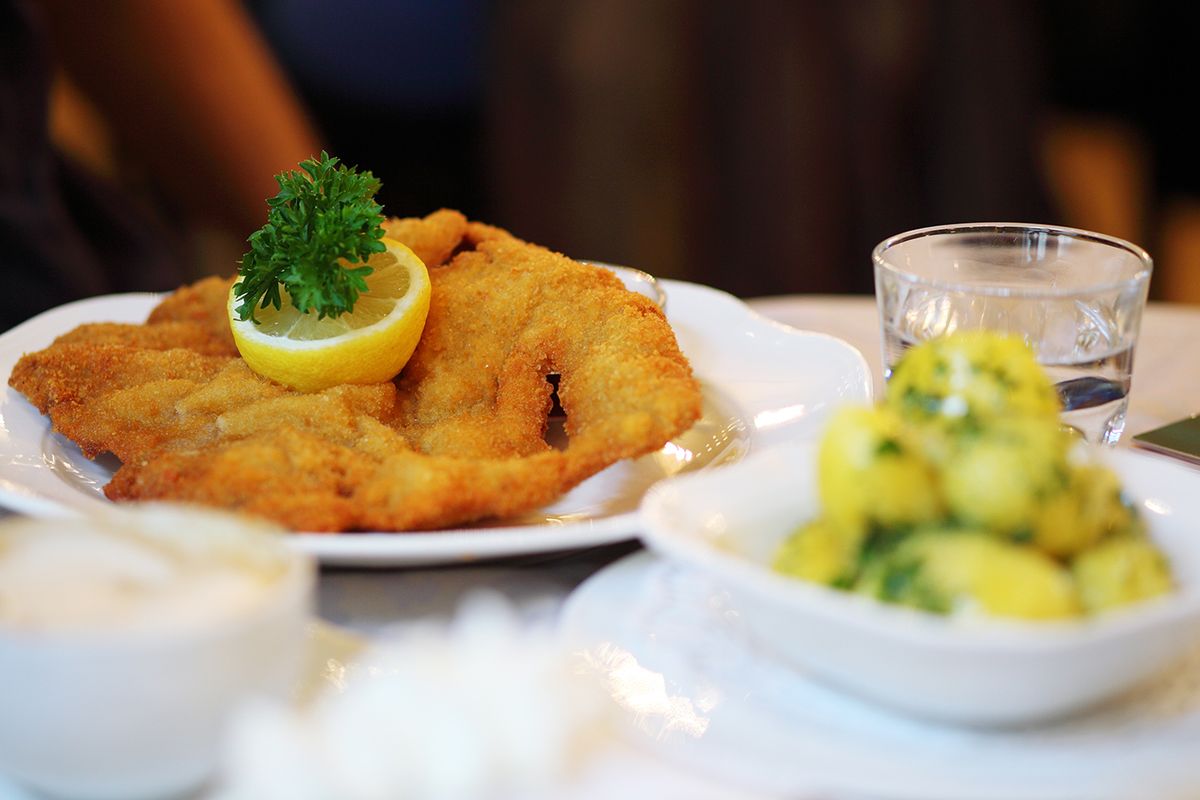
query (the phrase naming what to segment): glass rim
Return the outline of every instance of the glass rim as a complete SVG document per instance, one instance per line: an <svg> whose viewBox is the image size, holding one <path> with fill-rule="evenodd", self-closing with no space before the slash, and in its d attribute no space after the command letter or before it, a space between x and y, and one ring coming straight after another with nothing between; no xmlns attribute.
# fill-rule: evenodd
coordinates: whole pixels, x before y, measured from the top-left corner
<svg viewBox="0 0 1200 800"><path fill-rule="evenodd" d="M1003 297L1065 297L1090 295L1148 283L1153 269L1153 260L1147 251L1139 246L1121 238L1086 230L1050 224L1002 222L976 222L947 224L914 229L891 236L876 245L872 252L872 259L877 271L882 270L908 282L946 291L969 292L977 295ZM885 254L894 247L912 240L965 233L981 233L1002 234L1006 232L1027 234L1037 232L1095 243L1122 250L1137 259L1141 266L1131 276L1118 280L1081 287L1060 288L1050 287L1004 287L965 283L925 277L900 268L886 259Z"/></svg>

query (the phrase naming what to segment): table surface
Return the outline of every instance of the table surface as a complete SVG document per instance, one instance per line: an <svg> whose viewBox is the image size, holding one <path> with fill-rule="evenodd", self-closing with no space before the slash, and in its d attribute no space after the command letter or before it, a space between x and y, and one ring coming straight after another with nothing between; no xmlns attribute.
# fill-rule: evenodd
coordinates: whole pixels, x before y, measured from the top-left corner
<svg viewBox="0 0 1200 800"><path fill-rule="evenodd" d="M604 566L639 548L636 541L573 553L512 559L480 565L409 569L328 569L322 570L317 611L325 620L370 636L392 625L423 619L449 619L463 597L474 590L490 590L505 596L531 621L543 621L556 615L559 604L579 583ZM1134 376L1124 446L1133 435L1200 410L1200 370L1190 369L1188 345L1200 340L1200 307L1151 303L1144 317L1135 357ZM872 369L877 397L882 387L881 352L876 308L873 298L861 296L785 296L751 300L747 303L760 314L791 326L838 336L861 351Z"/></svg>

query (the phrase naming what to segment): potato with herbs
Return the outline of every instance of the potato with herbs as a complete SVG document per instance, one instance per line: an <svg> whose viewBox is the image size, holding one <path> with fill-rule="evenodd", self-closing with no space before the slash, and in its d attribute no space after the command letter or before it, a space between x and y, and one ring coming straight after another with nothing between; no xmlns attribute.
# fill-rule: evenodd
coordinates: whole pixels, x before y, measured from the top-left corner
<svg viewBox="0 0 1200 800"><path fill-rule="evenodd" d="M942 515L943 506L933 469L924 459L902 419L891 410L881 407L855 407L842 410L831 421L818 451L818 492L825 517L834 528L851 537L861 537L872 527L906 526L934 521Z"/></svg>
<svg viewBox="0 0 1200 800"><path fill-rule="evenodd" d="M1069 572L1054 560L1034 548L1002 541L982 529L946 526L919 530L904 538L890 551L869 560L854 590L886 602L897 603L939 613L961 612L977 609L992 615L1030 619L1055 619L1075 616L1080 613L1080 602Z"/></svg>
<svg viewBox="0 0 1200 800"><path fill-rule="evenodd" d="M1094 613L1158 596L1172 589L1170 566L1146 534L1144 524L1122 493L1119 479L1109 468L1089 460L1079 441L1060 423L1057 393L1030 350L1018 337L980 332L949 336L913 347L896 366L885 402L878 407L848 409L834 416L820 444L817 467L821 517L798 528L779 549L773 566L778 572L944 615L974 608L992 615L1030 619L1056 619Z"/></svg>
<svg viewBox="0 0 1200 800"><path fill-rule="evenodd" d="M942 488L950 515L968 524L983 527L1001 536L1027 538L1035 525L1044 499L1064 490L1068 482L1068 449L1072 442L1057 419L1037 416L1015 416L995 419L984 428L959 435L952 445L941 469Z"/></svg>
<svg viewBox="0 0 1200 800"><path fill-rule="evenodd" d="M821 518L802 526L782 544L775 556L773 567L778 572L812 582L834 586L846 585L854 580L861 544L861 536L848 534L834 526L827 519Z"/></svg>
<svg viewBox="0 0 1200 800"><path fill-rule="evenodd" d="M1047 497L1038 505L1030 531L1032 543L1051 555L1065 558L1084 551L1107 537L1125 534L1140 534L1145 527L1122 493L1119 478L1109 469L1099 464L1086 463L1070 465L1066 484L1061 490Z"/></svg>
<svg viewBox="0 0 1200 800"><path fill-rule="evenodd" d="M1079 554L1072 562L1072 569L1083 605L1089 614L1131 604L1165 594L1172 589L1172 581L1166 560L1148 539L1141 536L1127 535L1110 538Z"/></svg>
<svg viewBox="0 0 1200 800"><path fill-rule="evenodd" d="M1052 384L1026 344L1017 336L976 331L955 334L926 342L910 349L895 366L887 388L886 405L911 422L936 422L953 428L982 427L999 418L1021 415L1055 419L1060 410L1059 398Z"/></svg>

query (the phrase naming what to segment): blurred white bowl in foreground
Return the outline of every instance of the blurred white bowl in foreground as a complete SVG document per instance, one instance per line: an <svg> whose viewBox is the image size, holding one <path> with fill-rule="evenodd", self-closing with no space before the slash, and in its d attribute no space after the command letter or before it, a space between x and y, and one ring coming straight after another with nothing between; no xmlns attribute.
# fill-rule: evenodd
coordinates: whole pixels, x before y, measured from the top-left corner
<svg viewBox="0 0 1200 800"><path fill-rule="evenodd" d="M56 797L133 800L177 794L202 784L213 771L230 712L251 695L287 696L301 668L313 581L313 564L271 528L226 515L189 508L147 506L86 519L16 520L0 527L0 734L0 772Z"/></svg>
<svg viewBox="0 0 1200 800"><path fill-rule="evenodd" d="M655 551L705 572L732 595L732 603L753 635L786 661L830 683L918 716L974 725L1013 725L1045 720L1081 710L1153 676L1190 648L1200 635L1200 537L1200 473L1161 458L1124 451L1109 452L1106 458L1147 520L1154 538L1170 559L1179 587L1166 598L1081 622L1023 623L973 616L942 618L775 574L768 566L778 545L799 524L816 516L815 444L781 445L723 469L666 480L650 490L641 507L645 542Z"/></svg>

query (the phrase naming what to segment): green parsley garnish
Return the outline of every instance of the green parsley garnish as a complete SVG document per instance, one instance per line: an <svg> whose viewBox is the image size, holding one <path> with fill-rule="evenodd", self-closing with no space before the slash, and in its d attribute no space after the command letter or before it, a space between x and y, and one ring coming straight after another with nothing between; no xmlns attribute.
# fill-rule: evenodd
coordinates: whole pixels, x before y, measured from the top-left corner
<svg viewBox="0 0 1200 800"><path fill-rule="evenodd" d="M366 265L349 267L342 263L361 264L372 254L384 252L382 207L373 199L381 184L372 174L339 164L339 160L322 151L319 160L310 158L300 163L300 171L288 171L275 177L281 191L267 202L269 207L267 223L248 237L251 250L243 256L238 272L241 277L235 288L238 318L255 320L256 308L281 307L280 287L285 288L294 306L307 313L316 312L320 318L338 316L352 310L359 294L367 290L365 279L373 270Z"/></svg>

